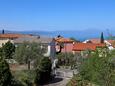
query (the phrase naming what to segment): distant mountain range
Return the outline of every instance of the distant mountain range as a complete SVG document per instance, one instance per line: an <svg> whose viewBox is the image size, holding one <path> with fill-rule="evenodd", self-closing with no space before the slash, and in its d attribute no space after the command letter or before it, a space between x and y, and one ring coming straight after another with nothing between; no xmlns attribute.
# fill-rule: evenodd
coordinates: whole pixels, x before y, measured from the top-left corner
<svg viewBox="0 0 115 86"><path fill-rule="evenodd" d="M111 30L113 31L109 32L105 30L101 30L91 29L86 29L88 30L84 30L80 31L81 30L77 31L11 31L5 30L5 33L15 33L28 34L39 35L43 35L51 37L56 37L57 35L61 35L61 36L70 38L71 37L78 39L76 40L81 40L81 41L86 39L95 38L100 38L100 35L102 31L104 33L104 37L107 38L109 35L110 32L113 36L114 34L115 36L115 30Z"/></svg>

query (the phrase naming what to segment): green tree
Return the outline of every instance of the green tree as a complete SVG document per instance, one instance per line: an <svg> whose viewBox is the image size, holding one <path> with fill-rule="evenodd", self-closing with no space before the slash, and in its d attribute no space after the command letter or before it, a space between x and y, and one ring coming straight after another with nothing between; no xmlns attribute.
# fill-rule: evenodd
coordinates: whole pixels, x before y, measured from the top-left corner
<svg viewBox="0 0 115 86"><path fill-rule="evenodd" d="M115 62L114 64L115 60L115 52L113 51L108 51L108 49L106 50L104 49L106 48L102 49L101 48L101 52L100 49L97 49L94 53L90 53L89 57L88 58L84 58L82 61L82 63L79 67L79 73L76 75L74 77L68 84L68 86L73 86L72 84L74 80L74 84L77 84L74 86L114 86L115 84ZM101 53L102 50L103 53ZM106 53L103 52L105 51ZM102 55L103 54L105 55Z"/></svg>
<svg viewBox="0 0 115 86"><path fill-rule="evenodd" d="M58 58L58 66L64 66L62 65L70 66L74 64L76 60L77 59L73 57L76 57L71 53L60 53L56 55L56 58Z"/></svg>
<svg viewBox="0 0 115 86"><path fill-rule="evenodd" d="M9 68L9 67L8 63L3 59L5 58L0 58L0 86L23 86L22 83L13 77Z"/></svg>
<svg viewBox="0 0 115 86"><path fill-rule="evenodd" d="M104 39L103 32L101 34L100 43L104 43Z"/></svg>
<svg viewBox="0 0 115 86"><path fill-rule="evenodd" d="M1 58L0 59L0 86L11 86L11 84L12 76L10 71L9 66L6 61Z"/></svg>
<svg viewBox="0 0 115 86"><path fill-rule="evenodd" d="M51 60L47 57L46 57L42 58L42 59L36 70L36 74L35 83L39 85L39 84L43 84L47 82L48 82L51 77L51 69L52 65Z"/></svg>
<svg viewBox="0 0 115 86"><path fill-rule="evenodd" d="M84 61L82 65L81 64L80 73L81 74L83 79L86 80L90 81L92 83L96 84L100 86L114 86L115 82L115 66L112 61L112 56L111 58L112 52L111 55L108 51L105 56L104 54L103 57L99 57L101 56L99 54L101 53L95 52L93 55L85 60Z"/></svg>
<svg viewBox="0 0 115 86"><path fill-rule="evenodd" d="M31 61L39 61L36 59L41 59L39 58L43 57L43 52L44 54L45 50L44 48L41 48L41 45L37 43L30 43L24 42L24 43L17 46L13 57L20 63L28 63L29 59Z"/></svg>
<svg viewBox="0 0 115 86"><path fill-rule="evenodd" d="M4 49L0 48L0 57L3 57L3 50Z"/></svg>
<svg viewBox="0 0 115 86"><path fill-rule="evenodd" d="M17 86L20 86L34 86L32 84L34 83L35 73L35 71L33 70L22 70L20 71L16 71L12 73L15 79L17 79L17 80L20 85ZM18 85L16 84L15 86L16 86Z"/></svg>
<svg viewBox="0 0 115 86"><path fill-rule="evenodd" d="M15 45L13 44L9 41L7 43L2 46L2 50L3 56L7 59L12 59L12 56L15 51Z"/></svg>
<svg viewBox="0 0 115 86"><path fill-rule="evenodd" d="M80 42L80 41L73 37L71 37L69 38L75 42Z"/></svg>

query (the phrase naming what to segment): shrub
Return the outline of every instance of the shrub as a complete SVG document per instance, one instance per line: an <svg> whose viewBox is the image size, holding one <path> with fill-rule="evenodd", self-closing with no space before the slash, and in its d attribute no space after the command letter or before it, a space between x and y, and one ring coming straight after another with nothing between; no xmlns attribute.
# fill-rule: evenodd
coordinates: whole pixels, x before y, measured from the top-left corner
<svg viewBox="0 0 115 86"><path fill-rule="evenodd" d="M9 86L11 83L12 76L10 71L8 63L4 60L5 59L0 58L0 86Z"/></svg>
<svg viewBox="0 0 115 86"><path fill-rule="evenodd" d="M27 85L31 86L32 86L32 85L34 82L35 74L34 70L19 70L14 72L13 71L13 75L14 75L18 82L19 83L20 81L22 85L20 86L29 86Z"/></svg>
<svg viewBox="0 0 115 86"><path fill-rule="evenodd" d="M35 81L36 84L43 84L49 81L51 77L51 65L52 67L51 60L49 58L45 57L41 60L41 61L39 65L36 70L36 74Z"/></svg>

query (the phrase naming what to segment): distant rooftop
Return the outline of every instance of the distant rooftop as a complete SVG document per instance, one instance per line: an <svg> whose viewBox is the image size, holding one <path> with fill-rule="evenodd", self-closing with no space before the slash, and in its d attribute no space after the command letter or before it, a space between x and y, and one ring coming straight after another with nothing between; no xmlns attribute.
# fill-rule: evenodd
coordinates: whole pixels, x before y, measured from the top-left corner
<svg viewBox="0 0 115 86"><path fill-rule="evenodd" d="M29 35L19 34L9 33L5 33L7 34L0 34L0 38L12 38L10 39L14 38L12 39L17 38L18 38L26 36L30 36Z"/></svg>
<svg viewBox="0 0 115 86"><path fill-rule="evenodd" d="M12 39L14 43L22 43L26 41L28 42L32 42L43 43L50 43L52 40L52 38L44 36L35 36L31 34L20 34L10 33L6 33L4 34L0 34L0 39Z"/></svg>
<svg viewBox="0 0 115 86"><path fill-rule="evenodd" d="M91 50L96 50L97 47L105 47L105 44L99 44L87 43L75 43L73 46L73 50L76 51L83 51L88 49Z"/></svg>
<svg viewBox="0 0 115 86"><path fill-rule="evenodd" d="M24 36L16 39L14 39L14 43L19 43L28 42L32 43L30 42L43 43L50 43L52 40L52 38L43 36Z"/></svg>
<svg viewBox="0 0 115 86"><path fill-rule="evenodd" d="M58 37L54 39L57 41L55 42L66 43L73 43L74 41L68 38Z"/></svg>

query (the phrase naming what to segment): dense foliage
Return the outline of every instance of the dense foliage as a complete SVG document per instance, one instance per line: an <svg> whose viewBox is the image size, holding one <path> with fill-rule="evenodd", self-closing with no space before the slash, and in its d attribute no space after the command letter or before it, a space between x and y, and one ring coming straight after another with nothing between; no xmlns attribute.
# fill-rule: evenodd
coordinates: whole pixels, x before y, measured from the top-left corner
<svg viewBox="0 0 115 86"><path fill-rule="evenodd" d="M9 66L6 61L1 58L0 59L0 86L10 86L12 77L9 67Z"/></svg>
<svg viewBox="0 0 115 86"><path fill-rule="evenodd" d="M21 83L21 82L14 78L9 68L9 66L7 62L2 58L0 58L0 86L23 86Z"/></svg>
<svg viewBox="0 0 115 86"><path fill-rule="evenodd" d="M101 36L100 40L101 38L100 43L104 43L104 39L103 32L102 31Z"/></svg>
<svg viewBox="0 0 115 86"><path fill-rule="evenodd" d="M50 59L46 57L42 58L43 59L39 62L41 63L39 64L37 69L36 70L36 74L35 83L38 84L43 84L49 81L51 77L51 70L52 64Z"/></svg>
<svg viewBox="0 0 115 86"><path fill-rule="evenodd" d="M13 72L13 74L14 78L18 80L18 82L21 82L21 85L18 86L32 86L34 82L35 74L34 70L20 70L18 71Z"/></svg>
<svg viewBox="0 0 115 86"><path fill-rule="evenodd" d="M73 37L71 37L69 38L75 42L80 42L80 41Z"/></svg>
<svg viewBox="0 0 115 86"><path fill-rule="evenodd" d="M58 62L57 67L63 66L67 68L75 69L78 68L79 65L82 59L81 60L81 55L78 53L74 55L73 53L60 53L55 56L58 58Z"/></svg>
<svg viewBox="0 0 115 86"><path fill-rule="evenodd" d="M0 48L0 86L31 86L36 82L37 84L44 83L49 80L51 73L51 67L52 65L50 59L48 57L44 58L43 53L44 55L45 49L42 45L41 45L37 43L28 43L26 42L22 44L19 44L15 49L15 47L11 42L7 42L9 43L4 44L2 48ZM33 69L29 70L23 70L23 69L12 71L10 72L9 66L7 62L3 59L10 59L12 58L19 62L20 63L21 63L25 64L29 62L27 61L34 62L34 66L37 66L34 69L33 71ZM36 74L36 78L35 76Z"/></svg>
<svg viewBox="0 0 115 86"><path fill-rule="evenodd" d="M55 56L58 58L58 65L61 66L65 65L68 66L72 66L70 65L74 64L75 60L74 55L71 53L60 53Z"/></svg>
<svg viewBox="0 0 115 86"><path fill-rule="evenodd" d="M86 59L84 59L79 69L79 75L78 73L75 77L74 75L74 79L72 79L68 85L69 86L91 86L89 85L98 86L114 86L115 84L115 63L114 59L115 61L114 55L115 57L115 52L113 51L111 52L109 51L105 53L103 53L105 52L101 53L102 54L104 55L100 55L100 54L100 50L98 53L98 49L95 53L91 53L90 57ZM73 83L77 85L73 85L70 83L75 82ZM102 49L101 51L103 51Z"/></svg>
<svg viewBox="0 0 115 86"><path fill-rule="evenodd" d="M0 47L0 56L4 57L6 59L12 59L13 54L15 51L15 45L10 42L9 40L8 42L3 45L1 49Z"/></svg>
<svg viewBox="0 0 115 86"><path fill-rule="evenodd" d="M14 58L20 63L28 63L28 61L39 61L36 59L41 59L39 58L43 57L44 50L45 49L41 48L41 45L37 43L28 43L26 42L17 46L15 51Z"/></svg>

